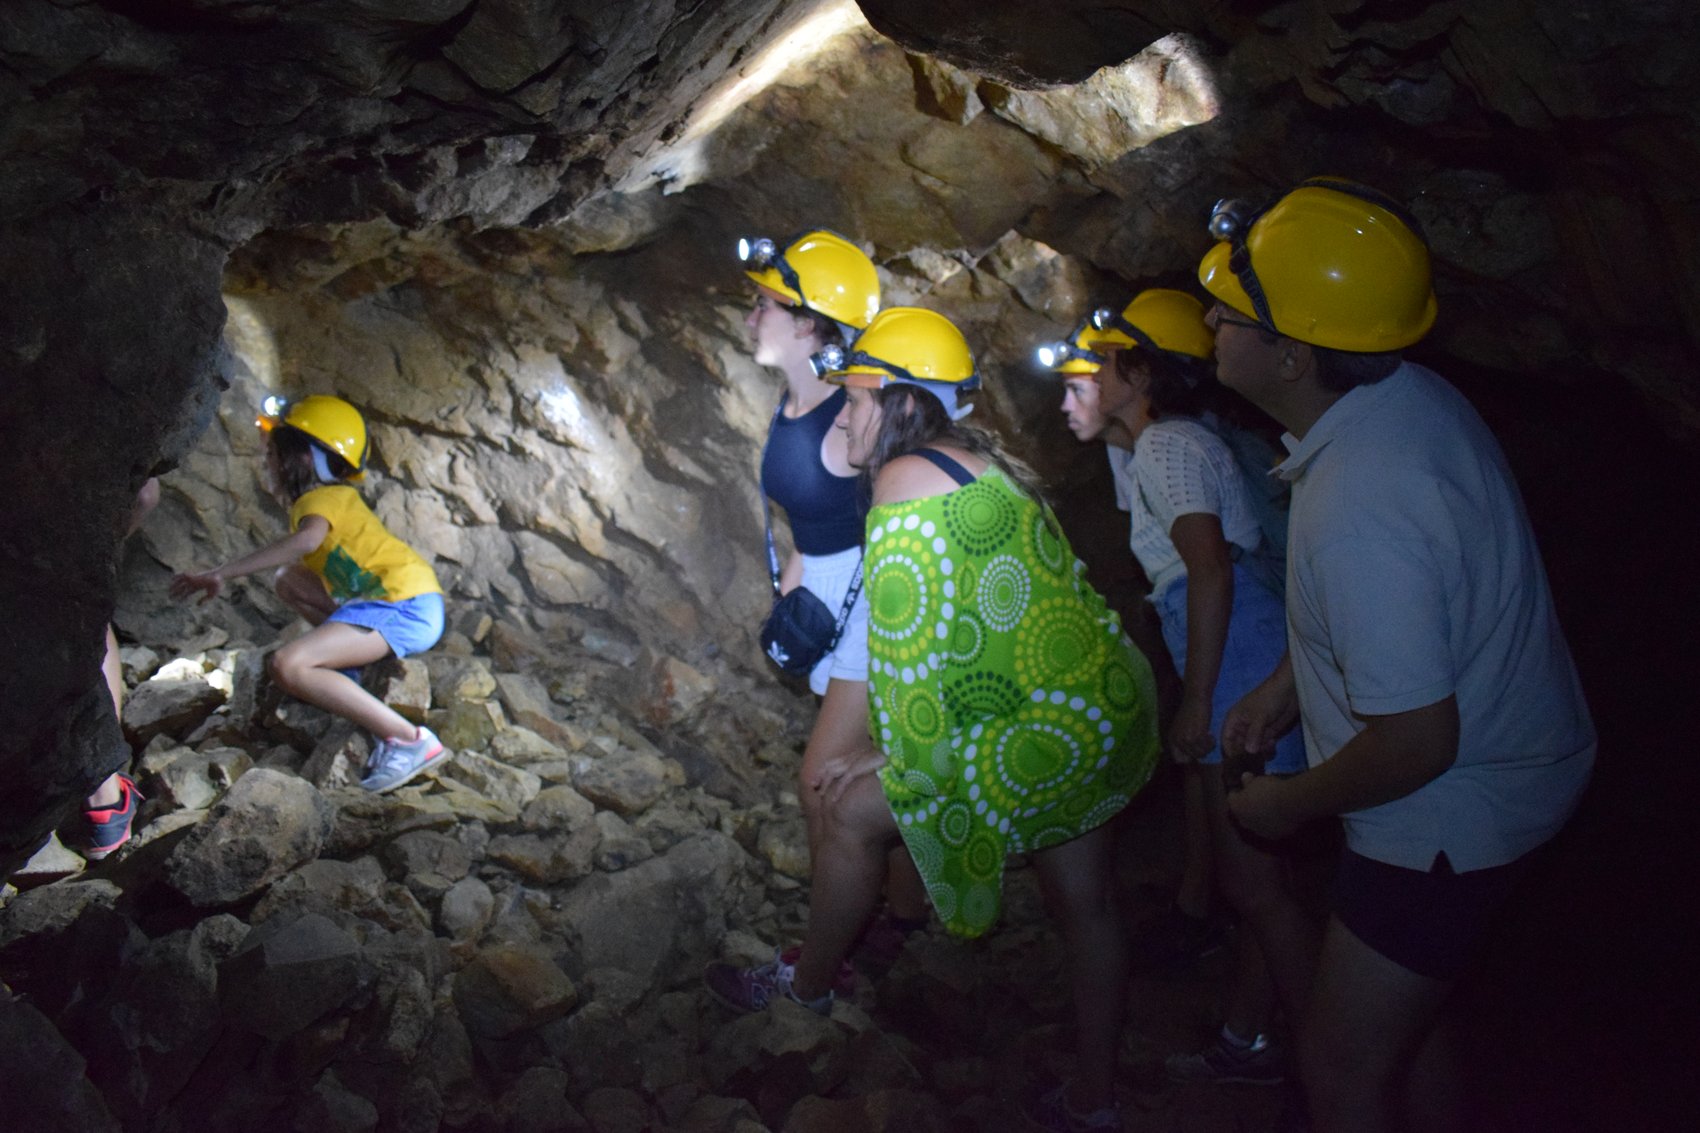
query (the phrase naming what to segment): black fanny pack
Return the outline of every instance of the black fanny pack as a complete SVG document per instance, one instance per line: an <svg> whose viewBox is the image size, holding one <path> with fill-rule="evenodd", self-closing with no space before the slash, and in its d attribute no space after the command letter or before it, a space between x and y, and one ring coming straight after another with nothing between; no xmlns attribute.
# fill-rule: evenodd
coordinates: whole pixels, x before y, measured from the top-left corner
<svg viewBox="0 0 1700 1133"><path fill-rule="evenodd" d="M761 629L760 638L764 653L780 670L797 675L806 675L835 647L842 635L861 587L861 565L858 564L854 578L837 616L807 587L800 585L777 598Z"/></svg>

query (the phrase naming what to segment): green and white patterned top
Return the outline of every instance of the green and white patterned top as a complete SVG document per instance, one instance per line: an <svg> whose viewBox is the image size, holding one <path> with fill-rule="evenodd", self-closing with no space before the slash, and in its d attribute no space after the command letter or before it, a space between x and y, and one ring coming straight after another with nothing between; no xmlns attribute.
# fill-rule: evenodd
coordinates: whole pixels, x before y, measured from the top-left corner
<svg viewBox="0 0 1700 1133"><path fill-rule="evenodd" d="M1046 510L993 466L974 482L948 494L874 508L868 518L865 574L870 598L870 727L888 759L878 774L901 835L949 932L970 938L986 932L998 919L1005 857L1068 842L1116 816L1150 777L1158 751L1155 687L1149 663L1124 637L1117 617L1084 579L1084 568Z"/></svg>

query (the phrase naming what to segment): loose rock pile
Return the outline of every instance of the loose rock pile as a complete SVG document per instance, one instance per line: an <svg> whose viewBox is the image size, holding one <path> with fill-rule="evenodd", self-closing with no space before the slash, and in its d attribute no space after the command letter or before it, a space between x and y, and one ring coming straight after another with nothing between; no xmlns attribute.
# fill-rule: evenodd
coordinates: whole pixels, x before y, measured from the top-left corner
<svg viewBox="0 0 1700 1133"><path fill-rule="evenodd" d="M372 666L365 683L406 716L429 723L457 753L437 774L382 797L354 786L369 740L354 727L280 695L267 678L262 649L213 634L166 664L149 648L125 649L126 725L145 802L131 847L93 869L54 844L13 881L0 916L0 1084L10 1128L36 1130L448 1130L724 1133L1011 1128L1012 1095L1066 1048L1066 988L1026 870L1012 874L1008 928L975 946L922 935L875 985L864 974L827 1020L785 1002L762 1016L734 1017L700 990L701 966L721 955L755 963L800 936L806 913L807 850L793 783L811 706L772 684L676 671L666 702L634 703L621 693L623 668L565 650L550 654L522 631L483 627L479 644L459 633L427 656Z"/></svg>

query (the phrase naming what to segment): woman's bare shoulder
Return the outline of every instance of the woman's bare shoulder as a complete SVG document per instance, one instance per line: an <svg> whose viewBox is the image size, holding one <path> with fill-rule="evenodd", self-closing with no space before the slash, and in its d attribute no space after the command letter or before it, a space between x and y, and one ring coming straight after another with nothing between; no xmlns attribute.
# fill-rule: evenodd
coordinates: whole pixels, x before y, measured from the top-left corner
<svg viewBox="0 0 1700 1133"><path fill-rule="evenodd" d="M874 501L875 505L899 503L947 494L962 486L950 475L926 458L911 453L891 461L880 471L874 486ZM961 464L976 478L986 470L988 461L953 446L940 445L935 449Z"/></svg>

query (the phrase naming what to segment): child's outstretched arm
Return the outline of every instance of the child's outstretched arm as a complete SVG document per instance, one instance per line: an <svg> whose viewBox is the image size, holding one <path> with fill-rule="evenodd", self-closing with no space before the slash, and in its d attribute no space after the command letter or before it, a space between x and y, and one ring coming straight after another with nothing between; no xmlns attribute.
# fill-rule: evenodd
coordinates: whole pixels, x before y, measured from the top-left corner
<svg viewBox="0 0 1700 1133"><path fill-rule="evenodd" d="M330 532L330 522L320 515L308 515L302 519L300 528L292 534L259 550L209 571L197 573L180 573L174 576L170 586L170 594L173 599L182 600L197 592L202 594L201 602L220 596L226 580L295 562L317 549Z"/></svg>

